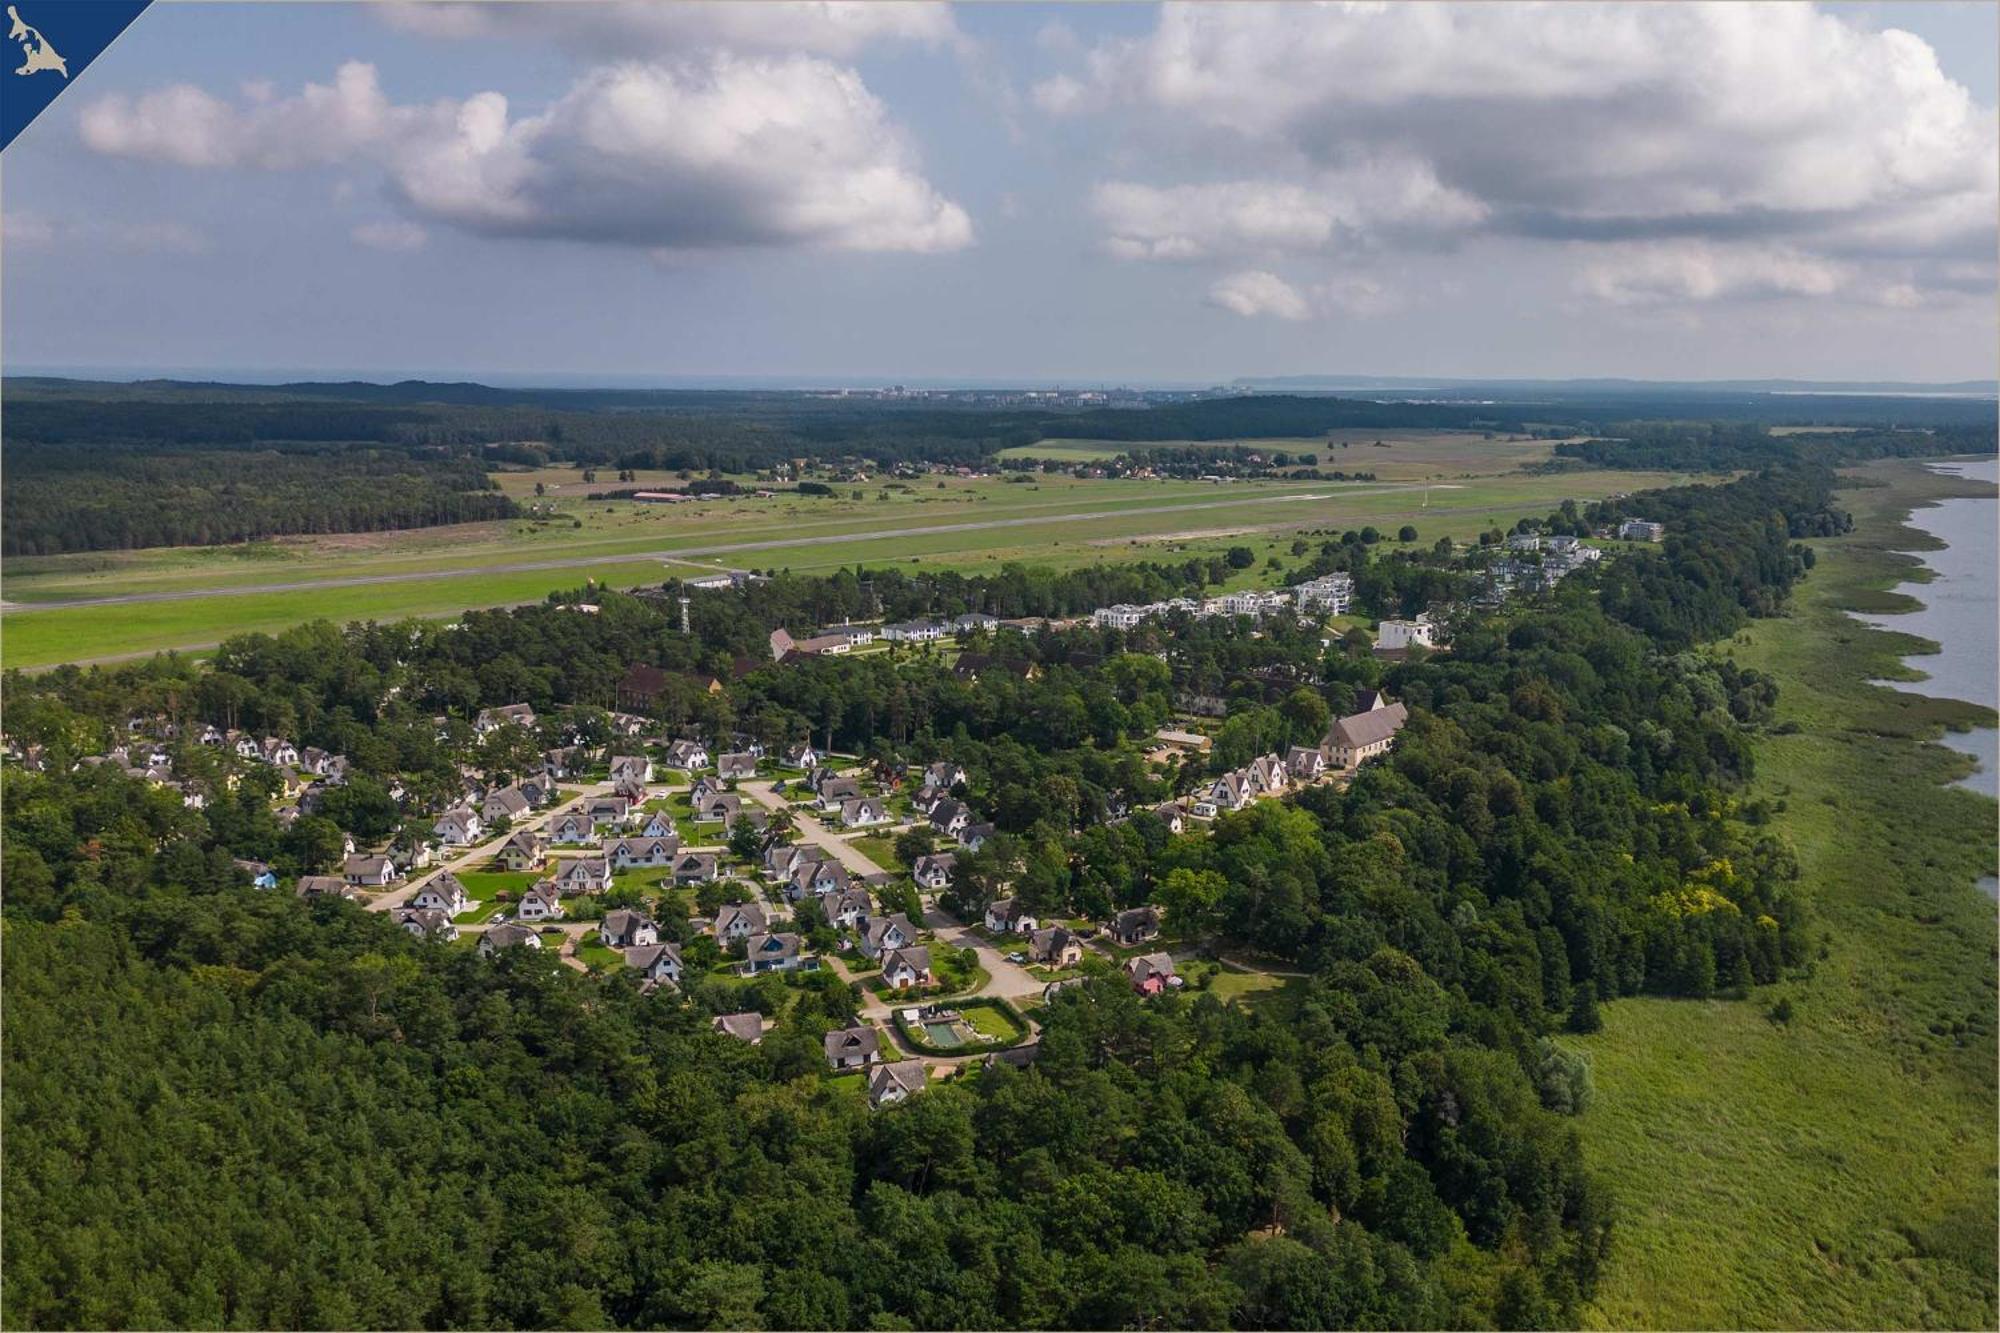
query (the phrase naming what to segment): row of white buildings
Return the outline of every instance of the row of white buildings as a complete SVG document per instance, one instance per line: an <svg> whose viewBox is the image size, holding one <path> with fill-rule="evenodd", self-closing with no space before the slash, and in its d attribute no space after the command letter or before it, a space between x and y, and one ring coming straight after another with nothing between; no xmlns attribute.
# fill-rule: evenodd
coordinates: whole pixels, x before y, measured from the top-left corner
<svg viewBox="0 0 2000 1333"><path fill-rule="evenodd" d="M1182 597L1145 604L1118 604L1097 609L1091 617L1096 627L1126 630L1135 628L1147 620L1180 611L1196 617L1245 616L1260 618L1295 611L1301 616L1345 613L1352 603L1352 577L1345 573L1333 573L1286 589L1246 590L1201 600Z"/></svg>

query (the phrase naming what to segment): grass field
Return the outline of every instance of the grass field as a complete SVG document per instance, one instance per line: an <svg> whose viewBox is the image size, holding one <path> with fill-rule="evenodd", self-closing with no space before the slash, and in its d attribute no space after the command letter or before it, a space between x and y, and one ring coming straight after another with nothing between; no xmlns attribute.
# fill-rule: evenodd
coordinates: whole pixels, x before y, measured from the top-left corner
<svg viewBox="0 0 2000 1333"><path fill-rule="evenodd" d="M984 1037L995 1042L1011 1042L1020 1039L1024 1035L1024 1029L1007 1013L995 1006L968 1006L962 1010L967 1024Z"/></svg>
<svg viewBox="0 0 2000 1333"><path fill-rule="evenodd" d="M495 896L505 890L516 902L524 890L541 877L532 872L499 871L461 871L456 875L476 904L473 908L455 918L460 923L484 922L503 906Z"/></svg>
<svg viewBox="0 0 2000 1333"><path fill-rule="evenodd" d="M894 853L894 836L884 834L872 834L849 840L850 844L881 868L890 871L898 870L901 866Z"/></svg>
<svg viewBox="0 0 2000 1333"><path fill-rule="evenodd" d="M1992 720L1987 710L1869 686L1868 678L1908 678L1897 658L1920 642L1853 622L1846 609L1891 610L1888 587L1910 575L1912 560L1895 552L1934 544L1898 521L1911 503L1964 488L1907 463L1865 469L1890 487L1844 492L1859 527L1850 537L1814 543L1821 558L1787 618L1760 622L1720 650L1781 680L1780 718L1800 729L1759 742L1757 790L1784 804L1775 828L1797 851L1825 946L1807 975L1763 989L1745 1001L1620 1000L1604 1007L1605 1031L1577 1043L1594 1062L1597 1099L1584 1120L1586 1154L1620 1196L1616 1247L1590 1315L1602 1327L1991 1327L1995 1326L1996 1164L1994 904L1973 883L1995 869L1995 806L1991 798L1941 784L1967 771L1969 759L1925 740L1944 726ZM1768 1012L1782 997L1794 1015L1781 1025Z"/></svg>
<svg viewBox="0 0 2000 1333"><path fill-rule="evenodd" d="M1106 441L1077 441L1052 439L1037 444L1011 447L1000 451L996 456L1003 460L1028 459L1049 459L1073 462L1094 462L1115 457L1133 448L1128 444Z"/></svg>
<svg viewBox="0 0 2000 1333"><path fill-rule="evenodd" d="M471 897L482 902L492 899L497 892L504 890L517 895L543 877L533 871L497 871L469 871L457 872L456 876Z"/></svg>
<svg viewBox="0 0 2000 1333"><path fill-rule="evenodd" d="M587 966L609 971L623 967L624 963L623 955L620 951L598 943L580 943L575 950L575 956Z"/></svg>
<svg viewBox="0 0 2000 1333"><path fill-rule="evenodd" d="M1244 996L1281 988L1285 979L1265 973L1246 971L1225 967L1215 975L1208 988L1208 993L1225 1002L1236 1000Z"/></svg>
<svg viewBox="0 0 2000 1333"><path fill-rule="evenodd" d="M1019 485L992 478L911 483L906 491L862 486L863 497L716 501L667 506L555 499L565 515L555 523L500 522L406 532L301 538L224 548L179 548L8 561L4 591L9 610L0 621L0 665L31 667L209 646L234 633L278 630L305 620L447 618L468 608L533 602L591 579L620 588L656 583L672 573L733 565L812 572L866 562L977 570L1017 561L1067 568L1165 555L1219 554L1232 544L1252 544L1260 561L1241 581L1270 581L1264 559L1287 553L1294 534L1372 524L1389 530L1412 522L1426 539L1468 536L1521 514L1545 512L1565 498L1586 499L1666 481L1659 475L1586 471L1541 476L1514 470L1546 453L1547 447L1455 440L1448 444L1411 440L1380 451L1363 445L1378 484L1259 482L1219 486L1163 481L1084 481L1058 475ZM178 598L56 607L47 602L132 596Z"/></svg>
<svg viewBox="0 0 2000 1333"><path fill-rule="evenodd" d="M1314 436L1256 439L1128 441L1052 438L1034 444L1007 448L997 455L1002 459L1032 458L1080 462L1100 461L1137 450L1188 448L1226 448L1263 453L1317 454L1321 469L1372 472L1389 476L1415 458L1426 466L1486 469L1497 457L1507 459L1510 467L1549 456L1554 442L1515 436L1487 437L1484 432L1445 430L1391 430L1341 429Z"/></svg>

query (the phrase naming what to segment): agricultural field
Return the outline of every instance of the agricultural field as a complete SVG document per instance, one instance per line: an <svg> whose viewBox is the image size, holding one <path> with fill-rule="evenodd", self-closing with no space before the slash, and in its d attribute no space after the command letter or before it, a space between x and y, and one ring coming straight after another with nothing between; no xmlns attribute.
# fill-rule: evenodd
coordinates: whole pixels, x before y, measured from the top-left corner
<svg viewBox="0 0 2000 1333"><path fill-rule="evenodd" d="M233 633L278 630L305 620L447 618L469 608L522 604L591 581L626 589L701 569L749 567L811 572L858 564L904 562L972 570L1025 561L1058 568L1175 555L1212 555L1238 544L1252 544L1260 560L1243 582L1268 581L1264 561L1287 550L1297 534L1369 524L1389 530L1411 522L1425 539L1470 537L1488 526L1547 511L1566 497L1585 500L1672 480L1661 474L1597 471L1538 474L1517 470L1547 452L1547 444L1477 448L1456 436L1450 444L1412 440L1396 443L1367 465L1384 479L1374 483L1240 482L1220 485L1148 480L954 478L844 487L837 496L718 499L680 504L586 501L550 488L550 476L569 476L564 490L583 486L573 469L500 475L511 485L540 476L558 515L552 522L491 522L405 532L288 538L239 546L80 554L8 562L0 631L0 664L33 667L208 648Z"/></svg>
<svg viewBox="0 0 2000 1333"><path fill-rule="evenodd" d="M1757 792L1779 806L1772 829L1795 849L1825 943L1806 973L1743 1000L1622 999L1603 1008L1604 1031L1573 1042L1593 1063L1597 1098L1583 1120L1585 1152L1619 1197L1618 1245L1589 1314L1602 1327L1991 1327L1994 1318L1996 1203L1993 905L1972 883L1995 869L1994 801L1946 783L1971 767L1965 755L1925 741L1944 727L1992 722L1987 709L1880 688L1869 681L1910 677L1898 658L1920 643L1850 620L1848 608L1880 610L1928 537L1898 525L1909 504L1960 486L1906 462L1862 469L1888 488L1845 491L1858 523L1854 535L1817 543L1819 566L1795 592L1792 615L1757 622L1717 650L1780 680L1779 730L1759 743Z"/></svg>

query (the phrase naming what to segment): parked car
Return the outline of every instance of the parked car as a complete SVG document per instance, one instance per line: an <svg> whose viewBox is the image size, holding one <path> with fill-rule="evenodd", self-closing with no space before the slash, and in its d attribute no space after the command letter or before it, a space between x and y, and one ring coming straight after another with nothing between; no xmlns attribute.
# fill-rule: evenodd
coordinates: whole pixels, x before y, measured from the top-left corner
<svg viewBox="0 0 2000 1333"><path fill-rule="evenodd" d="M1027 962L1027 958L1025 954L1016 950L1006 955L1006 960L1011 963L1018 964L1023 964Z"/></svg>

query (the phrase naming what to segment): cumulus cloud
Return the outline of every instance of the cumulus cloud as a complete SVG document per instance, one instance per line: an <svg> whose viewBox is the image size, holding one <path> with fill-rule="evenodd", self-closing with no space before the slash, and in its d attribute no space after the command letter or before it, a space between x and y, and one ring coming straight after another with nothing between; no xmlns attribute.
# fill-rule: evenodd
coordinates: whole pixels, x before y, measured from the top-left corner
<svg viewBox="0 0 2000 1333"><path fill-rule="evenodd" d="M1594 254L1579 272L1578 285L1585 293L1613 304L1628 305L1662 302L1705 302L1727 297L1829 296L1848 284L1850 277L1841 267L1788 248L1768 246L1721 246L1701 241L1671 241L1607 247Z"/></svg>
<svg viewBox="0 0 2000 1333"><path fill-rule="evenodd" d="M235 106L195 86L180 83L135 98L116 93L85 106L79 129L86 145L99 153L159 161L192 168L251 167L282 169L337 162L385 141L410 120L410 113L391 106L378 84L373 66L358 61L341 64L331 84L308 83L297 97L277 99L267 86L251 90L247 105Z"/></svg>
<svg viewBox="0 0 2000 1333"><path fill-rule="evenodd" d="M1211 284L1207 294L1208 304L1246 318L1271 317L1297 322L1309 319L1370 318L1395 310L1403 303L1399 295L1374 278L1352 274L1301 288L1267 270L1244 270L1228 274Z"/></svg>
<svg viewBox="0 0 2000 1333"><path fill-rule="evenodd" d="M560 239L668 250L741 246L806 246L868 251L947 251L972 242L970 218L924 178L913 145L854 71L813 56L749 57L718 53L672 64L627 62L590 69L560 100L537 114L516 116L498 91L416 105L395 105L382 93L373 66L350 61L329 85L309 85L296 97L228 104L195 87L179 86L133 99L111 96L84 109L83 140L98 152L206 168L285 168L365 160L382 168L390 191L415 217L490 235Z"/></svg>
<svg viewBox="0 0 2000 1333"><path fill-rule="evenodd" d="M757 3L530 3L474 4L451 0L445 3L397 3L381 6L381 17L402 30L438 38L517 38L560 47L600 59L673 56L697 49L720 48L746 52L809 53L846 58L875 43L955 44L960 38L949 8L940 3L870 2L863 0L761 0Z"/></svg>
<svg viewBox="0 0 2000 1333"><path fill-rule="evenodd" d="M1387 236L1442 236L1471 227L1484 220L1487 211L1478 200L1442 185L1426 164L1408 159L1387 159L1318 174L1305 184L1245 180L1163 187L1123 181L1107 182L1093 191L1092 210L1105 226L1110 251L1123 258L1184 259L1258 252L1301 252L1360 245Z"/></svg>
<svg viewBox="0 0 2000 1333"><path fill-rule="evenodd" d="M1213 284L1209 291L1209 303L1243 317L1271 316L1294 321L1305 320L1311 312L1307 300L1298 290L1274 273L1261 270L1247 270L1225 276Z"/></svg>
<svg viewBox="0 0 2000 1333"><path fill-rule="evenodd" d="M417 224L401 221L388 220L363 223L352 228L350 235L357 244L380 251L407 253L423 248L428 238L426 230Z"/></svg>
<svg viewBox="0 0 2000 1333"><path fill-rule="evenodd" d="M1994 115L1943 74L1929 45L1904 31L1870 32L1805 4L1238 4L1166 5L1149 34L1103 42L1033 90L1035 103L1051 114L1123 113L1136 143L1175 145L1179 182L1108 181L1095 200L1109 245L1120 255L1168 260L1335 248L1357 237L1391 244L1451 235L1497 235L1606 248L1582 286L1608 300L1715 299L1717 295L1815 295L1850 289L1847 266L1951 257L1990 264L2000 192Z"/></svg>

